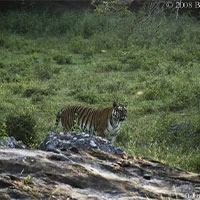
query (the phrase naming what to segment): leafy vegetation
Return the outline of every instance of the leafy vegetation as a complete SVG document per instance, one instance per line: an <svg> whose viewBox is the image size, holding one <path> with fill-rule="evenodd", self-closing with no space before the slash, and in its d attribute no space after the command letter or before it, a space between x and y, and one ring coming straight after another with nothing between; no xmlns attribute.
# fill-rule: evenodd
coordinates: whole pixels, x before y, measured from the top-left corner
<svg viewBox="0 0 200 200"><path fill-rule="evenodd" d="M200 172L200 76L200 39L199 34L200 30L199 21L194 18L183 15L176 20L174 14L163 15L159 17L153 15L147 23L136 24L130 35L129 27L133 25L133 21L142 13L130 13L108 16L87 11L68 11L56 13L42 12L14 11L1 13L0 30L0 101L1 135L13 135L32 147L36 147L45 135L54 128L55 116L59 109L66 105L79 104L100 108L110 106L114 100L121 102L129 101L127 121L123 124L116 143L124 148L127 152L135 155L148 157L162 161L174 166L185 168L196 172Z"/></svg>
<svg viewBox="0 0 200 200"><path fill-rule="evenodd" d="M37 137L38 137L35 131L36 122L35 121L32 117L31 115L23 115L13 116L13 114L9 115L8 114L6 121L6 131L9 136L13 136L14 135L16 139L21 141L26 144L30 146L34 143L37 142Z"/></svg>

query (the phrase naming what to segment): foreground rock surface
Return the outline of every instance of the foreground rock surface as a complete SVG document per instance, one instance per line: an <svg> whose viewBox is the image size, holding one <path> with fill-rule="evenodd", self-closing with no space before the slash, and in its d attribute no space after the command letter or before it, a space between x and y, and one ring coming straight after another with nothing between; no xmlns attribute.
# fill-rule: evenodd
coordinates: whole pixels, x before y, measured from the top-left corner
<svg viewBox="0 0 200 200"><path fill-rule="evenodd" d="M120 155L109 154L99 150L95 150L85 151L74 149L62 151L61 153L48 152L39 150L0 148L0 200L30 200L34 199L49 200L84 200L93 199L98 200L117 199L121 200L164 199L200 199L200 179L199 175L170 167L161 163L146 159L137 158Z"/></svg>

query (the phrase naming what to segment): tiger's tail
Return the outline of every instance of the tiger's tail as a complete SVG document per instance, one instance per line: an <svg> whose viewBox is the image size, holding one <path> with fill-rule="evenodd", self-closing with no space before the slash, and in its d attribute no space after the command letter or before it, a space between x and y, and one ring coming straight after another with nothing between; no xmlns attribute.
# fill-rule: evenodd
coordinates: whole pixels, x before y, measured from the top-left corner
<svg viewBox="0 0 200 200"><path fill-rule="evenodd" d="M59 111L56 116L56 120L55 125L53 129L54 133L55 132L61 119L61 117L62 111Z"/></svg>

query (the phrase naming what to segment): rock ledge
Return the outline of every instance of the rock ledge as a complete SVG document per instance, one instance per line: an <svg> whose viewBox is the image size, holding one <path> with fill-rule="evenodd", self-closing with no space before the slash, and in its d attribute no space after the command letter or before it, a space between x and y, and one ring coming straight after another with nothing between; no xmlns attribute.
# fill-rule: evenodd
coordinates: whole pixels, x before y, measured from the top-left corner
<svg viewBox="0 0 200 200"><path fill-rule="evenodd" d="M50 140L45 139L41 147L49 151L24 149L17 149L4 147L0 147L0 200L77 200L110 200L114 199L123 200L156 200L160 199L164 200L175 199L200 199L200 175L169 166L149 159L138 158L127 155L123 153L118 155L113 152L109 153L98 148L98 142L99 138L93 138L85 137L89 147L85 149L78 148L74 143L68 142L62 138L67 136L60 136L56 133L49 135ZM55 143L57 145L47 145L51 143L54 135L54 142L60 137L60 143ZM67 146L63 147L63 143L70 143L74 145L67 148ZM72 137L77 137L77 141L81 139L76 136ZM104 139L100 139L103 141L107 143Z"/></svg>

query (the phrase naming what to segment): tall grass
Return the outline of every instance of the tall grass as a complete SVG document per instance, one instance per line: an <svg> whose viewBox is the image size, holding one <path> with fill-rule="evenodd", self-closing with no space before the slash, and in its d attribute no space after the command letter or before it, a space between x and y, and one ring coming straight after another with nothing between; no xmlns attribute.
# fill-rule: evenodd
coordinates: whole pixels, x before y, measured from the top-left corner
<svg viewBox="0 0 200 200"><path fill-rule="evenodd" d="M0 126L1 135L14 134L25 127L37 135L32 142L28 141L30 146L37 146L45 135L53 128L56 114L59 109L65 105L80 104L99 108L112 105L113 100L121 102L129 101L128 119L122 126L120 133L115 143L122 146L128 153L142 156L150 157L170 164L197 172L200 171L199 152L200 137L199 133L200 127L200 52L199 21L184 15L179 17L178 24L173 15L159 17L152 17L149 23L133 25L133 21L138 16L134 13L123 16L114 15L109 17L87 11L67 11L58 13L17 11L12 11L5 13L1 13L0 30L0 83L0 117L1 121ZM18 129L14 129L15 123L23 119L24 123ZM127 37L130 26L132 30L131 34Z"/></svg>

